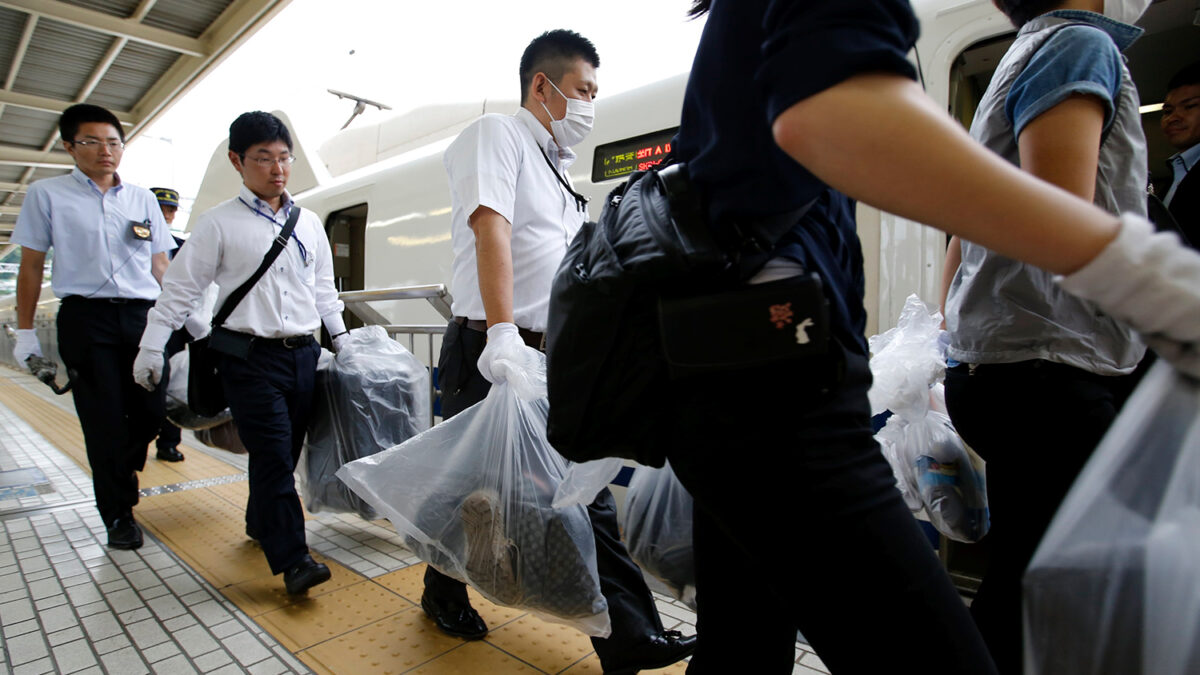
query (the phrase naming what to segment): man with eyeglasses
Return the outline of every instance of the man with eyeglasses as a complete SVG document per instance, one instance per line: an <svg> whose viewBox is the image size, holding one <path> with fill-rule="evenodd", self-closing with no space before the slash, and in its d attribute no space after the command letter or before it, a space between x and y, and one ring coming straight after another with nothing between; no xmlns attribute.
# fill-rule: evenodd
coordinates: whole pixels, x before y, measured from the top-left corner
<svg viewBox="0 0 1200 675"><path fill-rule="evenodd" d="M315 370L320 349L312 334L324 323L337 350L347 337L342 315L343 305L334 286L331 250L319 217L303 209L283 250L213 334L227 345L241 343L243 350L229 349L210 339L209 348L223 353L219 369L230 411L249 456L250 493L246 511L246 535L259 542L274 575L282 573L288 594L299 594L330 579L329 567L312 559L306 544L303 514L293 477L313 402ZM221 308L235 290L253 275L297 206L286 190L293 160L291 134L281 120L268 113L258 111L241 114L230 126L228 158L244 180L238 195L199 216L190 236L164 277L162 297L150 314L132 370L136 381L148 389L161 388L164 348L171 335L199 310L205 290L215 281L219 289L216 307Z"/></svg>
<svg viewBox="0 0 1200 675"><path fill-rule="evenodd" d="M167 252L176 247L155 198L149 190L122 182L117 172L125 148L121 122L107 109L82 103L65 109L58 123L64 148L76 163L70 174L33 182L27 192L10 242L22 246L17 286L18 334L14 357L20 363L42 354L33 324L41 292L46 252L54 248L52 290L61 301L57 317L59 353L73 380L73 396L92 472L96 504L107 530L109 548L136 549L143 544L143 534L133 518L132 509L139 499L136 473L144 467L149 442L155 437L163 418L163 391L148 392L135 385L130 373L149 309L159 295L162 276L168 265Z"/></svg>

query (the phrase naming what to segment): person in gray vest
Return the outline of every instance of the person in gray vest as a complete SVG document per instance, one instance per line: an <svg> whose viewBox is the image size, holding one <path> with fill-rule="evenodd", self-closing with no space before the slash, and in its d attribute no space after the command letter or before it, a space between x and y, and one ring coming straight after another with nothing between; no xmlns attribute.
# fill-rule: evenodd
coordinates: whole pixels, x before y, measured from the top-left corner
<svg viewBox="0 0 1200 675"><path fill-rule="evenodd" d="M955 237L947 256L946 326L950 336L946 389L948 411L961 436L987 461L991 559L971 611L1001 673L1021 672L1021 576L1061 501L1133 387L1133 372L1146 350L1129 327L1101 313L1096 306L1065 291L1050 273ZM1121 52L1143 33L1132 25L1150 3L1107 0L999 0L995 3L1021 30L998 66L976 112L970 135L1015 165L1112 213L1146 214L1147 149L1139 114L1139 96Z"/></svg>

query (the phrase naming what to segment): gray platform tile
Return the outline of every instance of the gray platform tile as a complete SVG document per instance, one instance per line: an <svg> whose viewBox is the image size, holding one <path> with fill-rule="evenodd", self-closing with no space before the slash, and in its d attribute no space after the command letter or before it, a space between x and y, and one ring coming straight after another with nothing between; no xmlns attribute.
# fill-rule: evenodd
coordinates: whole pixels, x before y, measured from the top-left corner
<svg viewBox="0 0 1200 675"><path fill-rule="evenodd" d="M22 587L8 592L0 593L0 606L12 602L23 600L30 600L28 591L23 585ZM16 578L23 579L18 574Z"/></svg>
<svg viewBox="0 0 1200 675"><path fill-rule="evenodd" d="M181 573L161 579L172 590L176 596L184 596L199 590L203 587L190 575L185 573Z"/></svg>
<svg viewBox="0 0 1200 675"><path fill-rule="evenodd" d="M792 672L792 675L819 675L825 672L807 667L801 664L796 664Z"/></svg>
<svg viewBox="0 0 1200 675"><path fill-rule="evenodd" d="M124 588L113 591L106 588L103 584L101 589L115 613L122 614L144 606L144 602L140 596L131 588Z"/></svg>
<svg viewBox="0 0 1200 675"><path fill-rule="evenodd" d="M0 569L3 569L9 566L15 566L17 562L16 554L10 548L8 551L0 552Z"/></svg>
<svg viewBox="0 0 1200 675"><path fill-rule="evenodd" d="M21 538L12 540L13 551L19 556L23 553L37 552L40 554L41 547L40 542L36 537L30 536L26 536Z"/></svg>
<svg viewBox="0 0 1200 675"><path fill-rule="evenodd" d="M191 606L206 602L213 600L213 595L206 590L200 589L185 595L181 595L179 599L186 605L190 607Z"/></svg>
<svg viewBox="0 0 1200 675"><path fill-rule="evenodd" d="M96 656L86 640L78 640L53 648L53 657L57 665L58 671L62 673L72 673L97 664Z"/></svg>
<svg viewBox="0 0 1200 675"><path fill-rule="evenodd" d="M251 675L278 675L290 672L288 666L278 659L271 658L250 666L247 670Z"/></svg>
<svg viewBox="0 0 1200 675"><path fill-rule="evenodd" d="M85 637L81 626L77 625L72 627L48 634L47 637L48 641L52 647L76 640L81 639Z"/></svg>
<svg viewBox="0 0 1200 675"><path fill-rule="evenodd" d="M151 569L160 570L176 567L178 563L175 559L160 550L153 553L142 554L143 559Z"/></svg>
<svg viewBox="0 0 1200 675"><path fill-rule="evenodd" d="M35 619L31 619L26 621L11 624L4 626L3 633L5 639L13 638L35 632L39 632L41 629L40 623Z"/></svg>
<svg viewBox="0 0 1200 675"><path fill-rule="evenodd" d="M45 579L51 579L55 577L55 574L52 566L48 562L46 568L30 571L24 574L25 578L28 583Z"/></svg>
<svg viewBox="0 0 1200 675"><path fill-rule="evenodd" d="M73 543L83 541L92 540L94 535L85 527L79 526L75 526L64 530L64 535L67 540Z"/></svg>
<svg viewBox="0 0 1200 675"><path fill-rule="evenodd" d="M232 656L222 649L213 649L197 657L193 657L193 665L202 672L207 673L213 672L217 669L227 665L235 665Z"/></svg>
<svg viewBox="0 0 1200 675"><path fill-rule="evenodd" d="M52 659L48 656L37 661L28 663L15 667L12 671L12 675L42 675L55 672L55 667Z"/></svg>
<svg viewBox="0 0 1200 675"><path fill-rule="evenodd" d="M141 563L138 550L108 549L108 556L115 566L124 566L131 563Z"/></svg>
<svg viewBox="0 0 1200 675"><path fill-rule="evenodd" d="M161 596L170 594L170 590L164 585L161 584L149 587L140 591L140 595L147 601Z"/></svg>
<svg viewBox="0 0 1200 675"><path fill-rule="evenodd" d="M246 666L257 663L271 656L270 650L253 635L244 632L225 638L220 642L229 650L241 665Z"/></svg>
<svg viewBox="0 0 1200 675"><path fill-rule="evenodd" d="M162 582L157 573L153 570L149 568L145 568L133 572L127 573L127 579L131 586L139 591L161 584Z"/></svg>
<svg viewBox="0 0 1200 675"><path fill-rule="evenodd" d="M97 584L109 583L115 581L125 582L125 578L117 566L111 563L111 561L106 560L101 564L88 566L90 573Z"/></svg>
<svg viewBox="0 0 1200 675"><path fill-rule="evenodd" d="M181 615L186 614L186 610L182 604L174 597L170 595L164 595L147 601L147 603L157 616L162 620L167 620Z"/></svg>
<svg viewBox="0 0 1200 675"><path fill-rule="evenodd" d="M65 538L59 538L62 540L48 543L43 539L43 550L45 554L53 559L66 554L74 555L74 549Z"/></svg>
<svg viewBox="0 0 1200 675"><path fill-rule="evenodd" d="M368 578L374 578L388 572L389 570L373 564L367 564L355 570L358 573Z"/></svg>
<svg viewBox="0 0 1200 675"><path fill-rule="evenodd" d="M99 584L101 592L107 595L112 595L127 590L132 591L132 588L128 582L123 578L115 580L107 581Z"/></svg>
<svg viewBox="0 0 1200 675"><path fill-rule="evenodd" d="M132 644L126 635L122 634L93 643L93 647L96 652L103 655L123 649L131 648Z"/></svg>
<svg viewBox="0 0 1200 675"><path fill-rule="evenodd" d="M35 617L34 607L28 598L25 598L0 604L0 625L6 626L29 620Z"/></svg>
<svg viewBox="0 0 1200 675"><path fill-rule="evenodd" d="M169 641L170 637L156 619L151 618L127 625L127 631L138 648L144 650L149 647Z"/></svg>
<svg viewBox="0 0 1200 675"><path fill-rule="evenodd" d="M402 565L401 561L387 554L372 550L362 557L383 568L390 568L398 565Z"/></svg>
<svg viewBox="0 0 1200 675"><path fill-rule="evenodd" d="M146 606L141 605L136 608L118 615L118 619L122 624L127 626L148 619L155 617Z"/></svg>
<svg viewBox="0 0 1200 675"><path fill-rule="evenodd" d="M150 663L154 669L158 669L156 665L158 662L169 659L178 655L186 661L178 645L173 642L168 641L143 650L142 653L143 658Z"/></svg>
<svg viewBox="0 0 1200 675"><path fill-rule="evenodd" d="M36 600L63 593L63 588L56 578L50 578L30 582L28 585L32 598Z"/></svg>
<svg viewBox="0 0 1200 675"><path fill-rule="evenodd" d="M39 616L43 629L47 633L53 633L79 625L79 622L72 608L65 605L39 612Z"/></svg>
<svg viewBox="0 0 1200 675"><path fill-rule="evenodd" d="M103 612L82 618L82 623L86 632L92 641L97 641L123 634L123 628L111 612Z"/></svg>
<svg viewBox="0 0 1200 675"><path fill-rule="evenodd" d="M147 565L139 558L135 558L131 560L119 561L118 560L117 565L124 575L128 576L137 572L144 571L150 571L151 568Z"/></svg>
<svg viewBox="0 0 1200 675"><path fill-rule="evenodd" d="M199 661L196 657L210 652L219 647L217 642L208 631L199 625L195 625L178 631L172 631L172 636L188 655ZM206 666L201 670L209 670ZM213 665L221 665L220 662Z"/></svg>
<svg viewBox="0 0 1200 675"><path fill-rule="evenodd" d="M27 578L33 573L41 571L50 570L50 563L47 557L39 555L21 559L18 562L21 569Z"/></svg>
<svg viewBox="0 0 1200 675"><path fill-rule="evenodd" d="M49 648L40 632L33 632L13 637L5 636L6 647L13 666L36 661L42 659L50 654Z"/></svg>
<svg viewBox="0 0 1200 675"><path fill-rule="evenodd" d="M118 673L122 675L139 675L150 671L136 650L132 646L101 655L101 659L106 670L111 673Z"/></svg>
<svg viewBox="0 0 1200 675"><path fill-rule="evenodd" d="M89 577L86 584L71 585L66 588L66 592L72 604L78 607L103 600L103 597L98 587L93 583Z"/></svg>
<svg viewBox="0 0 1200 675"><path fill-rule="evenodd" d="M222 640L232 635L249 632L246 626L236 619L232 619L212 627L211 631L213 635Z"/></svg>
<svg viewBox="0 0 1200 675"><path fill-rule="evenodd" d="M58 563L53 566L56 574L65 585L70 585L67 580L85 576L91 578L87 573L87 569L77 556L73 555L71 560Z"/></svg>
<svg viewBox="0 0 1200 675"><path fill-rule="evenodd" d="M193 614L204 624L209 627L225 622L232 618L232 614L219 603L213 600L196 604L190 608Z"/></svg>
<svg viewBox="0 0 1200 675"><path fill-rule="evenodd" d="M151 666L154 673L164 675L183 675L197 672L184 655L180 654L161 661L152 662Z"/></svg>
<svg viewBox="0 0 1200 675"><path fill-rule="evenodd" d="M277 645L273 647L276 657L283 661L289 668L291 672L302 673L311 673L308 667L304 665L292 654L281 646Z"/></svg>
<svg viewBox="0 0 1200 675"><path fill-rule="evenodd" d="M242 675L245 671L236 664L230 664L213 671L212 670L210 675Z"/></svg>
<svg viewBox="0 0 1200 675"><path fill-rule="evenodd" d="M830 673L828 669L818 656L814 653L806 652L800 661L800 665L806 666L816 671L824 673Z"/></svg>
<svg viewBox="0 0 1200 675"><path fill-rule="evenodd" d="M77 613L82 618L99 614L110 613L110 609L107 603L102 600L81 605L74 605Z"/></svg>
<svg viewBox="0 0 1200 675"><path fill-rule="evenodd" d="M173 633L189 627L198 625L197 619L189 614L185 614L166 621L162 623L163 627L169 632Z"/></svg>
<svg viewBox="0 0 1200 675"><path fill-rule="evenodd" d="M89 545L83 545L76 548L76 552L84 562L86 566L91 567L108 564L106 552L106 548L98 544L94 543Z"/></svg>

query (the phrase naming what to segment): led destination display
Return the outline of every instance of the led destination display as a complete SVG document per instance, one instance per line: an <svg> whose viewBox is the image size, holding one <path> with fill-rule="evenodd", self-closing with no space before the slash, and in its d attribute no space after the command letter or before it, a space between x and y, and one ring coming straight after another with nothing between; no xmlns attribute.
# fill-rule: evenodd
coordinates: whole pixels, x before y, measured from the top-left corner
<svg viewBox="0 0 1200 675"><path fill-rule="evenodd" d="M623 177L639 170L644 170L661 162L671 150L671 141L679 127L675 127L651 133L607 143L596 147L593 159L592 182L596 183Z"/></svg>

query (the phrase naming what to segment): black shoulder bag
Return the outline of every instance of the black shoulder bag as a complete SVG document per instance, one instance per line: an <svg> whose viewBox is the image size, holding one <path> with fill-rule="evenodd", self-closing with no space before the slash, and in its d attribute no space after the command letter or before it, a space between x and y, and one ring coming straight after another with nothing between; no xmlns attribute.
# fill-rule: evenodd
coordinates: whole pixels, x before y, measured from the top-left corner
<svg viewBox="0 0 1200 675"><path fill-rule="evenodd" d="M249 291L265 273L285 247L295 228L301 211L300 206L293 206L288 219L258 268L246 281L231 293L213 319L210 335L189 344L188 405L195 413L209 418L228 408L219 372L219 364L223 354L244 358L248 358L254 337L222 328L222 325Z"/></svg>
<svg viewBox="0 0 1200 675"><path fill-rule="evenodd" d="M801 219L816 200L797 210L747 222L724 223L719 233L709 226L702 199L690 181L684 163L637 172L608 195L598 222L586 222L572 241L552 284L547 331L548 440L566 458L579 462L605 457L629 458L650 466L663 466L668 439L654 415L664 397L670 395L673 380L698 374L755 366L823 354L828 342L828 308L817 276L811 274L755 287L741 283L770 258L776 242Z"/></svg>

